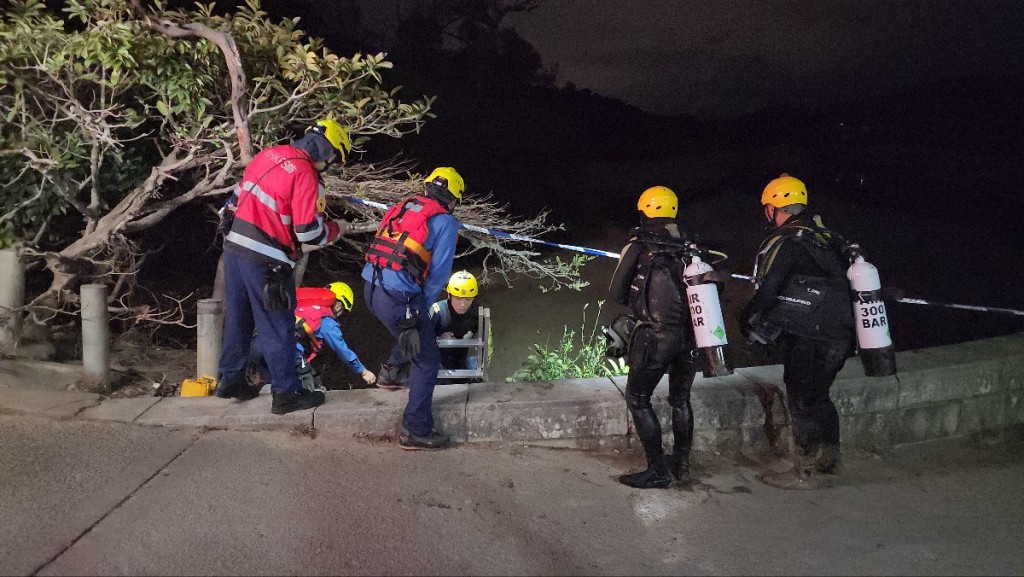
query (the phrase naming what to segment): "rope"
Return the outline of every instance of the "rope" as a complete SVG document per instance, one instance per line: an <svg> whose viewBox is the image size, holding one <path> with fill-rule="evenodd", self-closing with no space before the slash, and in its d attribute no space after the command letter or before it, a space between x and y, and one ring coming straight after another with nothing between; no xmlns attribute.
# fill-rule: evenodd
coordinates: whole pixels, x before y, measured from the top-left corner
<svg viewBox="0 0 1024 577"><path fill-rule="evenodd" d="M541 244L552 247L564 249L591 255L619 259L621 254L592 248L557 243L492 229L460 223L460 228L507 239L530 243ZM1004 308L978 306L949 303L942 303L920 299L906 298L898 298L895 302L920 305L935 306L975 311L1011 314L1024 317L1024 311ZM387 211L391 206L384 204L353 196L344 196L346 200ZM754 282L754 276L731 273L731 278L748 282ZM724 253L716 251L708 251L709 253L726 257Z"/></svg>

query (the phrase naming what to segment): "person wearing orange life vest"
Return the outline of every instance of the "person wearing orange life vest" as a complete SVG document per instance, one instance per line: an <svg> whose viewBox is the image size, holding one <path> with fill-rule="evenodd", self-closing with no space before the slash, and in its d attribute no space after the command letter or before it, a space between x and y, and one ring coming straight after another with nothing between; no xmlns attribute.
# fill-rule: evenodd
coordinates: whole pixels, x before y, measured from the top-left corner
<svg viewBox="0 0 1024 577"><path fill-rule="evenodd" d="M326 288L297 288L298 305L295 310L298 359L299 363L310 363L326 345L355 373L360 375L366 384L373 384L376 379L374 373L366 369L354 351L350 349L345 340L337 319L343 314L352 310L354 295L349 285L343 282L333 282Z"/></svg>
<svg viewBox="0 0 1024 577"><path fill-rule="evenodd" d="M294 310L296 299L292 270L301 253L301 244L321 246L334 242L346 231L345 221L329 221L325 218L326 198L320 175L330 164L343 160L351 145L347 131L335 120L320 120L292 144L269 147L258 153L250 163L226 208L224 247L225 306L224 334L215 395L222 398L251 399L259 394L246 384L245 369L254 332L268 364L272 385L272 412L277 415L312 408L323 403L326 398L321 392L303 390L295 366Z"/></svg>
<svg viewBox="0 0 1024 577"><path fill-rule="evenodd" d="M449 436L435 432L431 404L440 364L440 355L428 313L430 305L437 301L449 278L457 244L459 223L452 212L463 196L466 182L453 167L438 167L426 178L424 192L404 199L388 210L367 250L362 275L364 282L364 296L367 306L396 340L378 378L378 386L395 389L403 366L409 370L409 399L403 415L403 429L398 445L406 450L441 449L449 445Z"/></svg>

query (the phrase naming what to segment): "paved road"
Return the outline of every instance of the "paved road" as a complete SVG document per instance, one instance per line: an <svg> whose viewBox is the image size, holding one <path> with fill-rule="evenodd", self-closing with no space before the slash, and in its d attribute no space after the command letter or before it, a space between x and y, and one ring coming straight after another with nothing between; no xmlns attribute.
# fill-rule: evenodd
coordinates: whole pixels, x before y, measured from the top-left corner
<svg viewBox="0 0 1024 577"><path fill-rule="evenodd" d="M819 492L786 492L756 482L756 470L710 455L702 456L701 484L687 490L641 491L620 486L612 477L638 463L638 454L606 455L534 448L469 446L434 454L402 452L389 443L316 439L294 434L180 431L108 423L0 416L0 574L23 574L959 574L1021 574L1024 569L1024 489L1024 449L1020 446L971 446L952 451L917 450L900 459L883 460L860 454L850 456L843 486Z"/></svg>

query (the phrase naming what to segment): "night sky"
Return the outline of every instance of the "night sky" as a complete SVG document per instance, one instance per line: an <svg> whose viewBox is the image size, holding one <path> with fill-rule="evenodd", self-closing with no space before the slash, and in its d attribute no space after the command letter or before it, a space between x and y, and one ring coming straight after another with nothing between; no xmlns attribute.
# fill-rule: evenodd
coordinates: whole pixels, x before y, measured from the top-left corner
<svg viewBox="0 0 1024 577"><path fill-rule="evenodd" d="M508 15L505 21L540 52L546 69L558 69L558 80L620 99L643 109L663 113L735 115L778 104L829 105L844 97L889 93L920 82L972 74L994 75L1024 71L1024 3L1016 0L835 0L812 2L752 2L748 0L718 0L711 2L667 0L542 0L535 11ZM360 0L367 22L377 23L393 14L397 3Z"/></svg>

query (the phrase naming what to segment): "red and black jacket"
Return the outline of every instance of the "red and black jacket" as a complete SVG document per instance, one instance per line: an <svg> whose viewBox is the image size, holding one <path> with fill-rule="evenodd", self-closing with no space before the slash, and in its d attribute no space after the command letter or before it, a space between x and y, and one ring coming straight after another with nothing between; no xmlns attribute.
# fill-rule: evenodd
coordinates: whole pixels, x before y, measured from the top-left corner
<svg viewBox="0 0 1024 577"><path fill-rule="evenodd" d="M340 231L336 223L325 221L326 192L320 184L318 175L312 160L307 152L289 145L281 145L265 149L256 155L247 168L234 194L235 216L230 231L225 236L225 248L247 253L261 260L281 262L293 266L299 255L299 244L324 245L336 239Z"/></svg>

